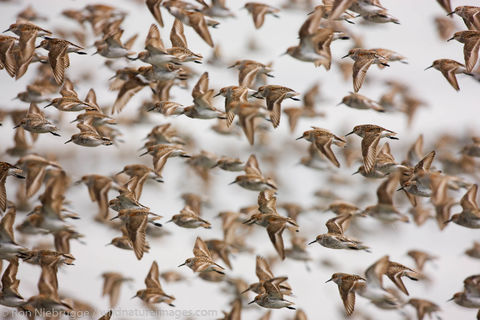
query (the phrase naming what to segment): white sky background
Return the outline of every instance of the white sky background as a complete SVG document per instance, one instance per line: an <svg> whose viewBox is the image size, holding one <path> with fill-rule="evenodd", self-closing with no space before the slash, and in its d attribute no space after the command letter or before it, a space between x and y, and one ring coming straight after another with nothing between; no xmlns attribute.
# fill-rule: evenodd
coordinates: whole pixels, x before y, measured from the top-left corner
<svg viewBox="0 0 480 320"><path fill-rule="evenodd" d="M278 158L277 172L279 189L277 202L296 201L307 207L317 202L312 193L319 188L329 188L325 181L327 174L295 165L306 152L308 143L293 140L311 125L327 128L343 136L355 125L367 123L378 124L397 132L401 140L390 143L397 160L403 159L405 148L423 132L427 145L444 131L460 135L471 129L477 133L480 84L468 76L458 75L461 92L456 92L437 70L422 71L436 59L448 58L463 62L463 46L456 41L446 42L439 40L433 22L434 16L445 14L434 0L414 1L382 0L390 13L399 19L401 24L382 24L371 27L356 24L348 27L363 36L366 48L381 47L394 50L408 57L409 64L392 63L390 68L382 70L372 66L366 78L372 80L361 88L360 94L376 99L385 91L382 79L397 79L408 82L418 97L427 102L430 107L419 110L412 127L408 129L403 114L381 114L335 106L352 88L351 80L344 82L335 63L329 72L281 54L290 46L297 44L297 31L306 18L305 12L281 12L279 20L269 15L260 31L256 30L246 10L239 10L245 1L226 1L237 15L236 19L221 20L218 28L210 31L214 42L220 45L226 60L253 59L267 63L273 60L274 76L269 83L284 85L302 93L314 83L319 81L323 98L320 108L329 115L325 118L300 120L294 135L290 135L285 114L279 127L271 133L270 145L261 148L249 146L245 137L219 137L208 129L214 120L193 120L182 117L166 119L159 115L153 115L151 123L131 127L119 126L126 143L116 147L85 148L72 144L63 144L77 129L67 122L77 114L64 114L64 121L59 124L61 136L41 135L33 150L41 154L54 153L60 163L75 180L85 174L109 174L120 171L126 164L143 163L151 165L151 156L138 158L141 140L155 124L172 122L180 132L192 134L198 145L193 152L204 150L245 159L252 153L261 156L275 151ZM212 189L202 188L199 178L177 158L168 161L164 173L165 184L148 183L140 201L167 220L184 206L179 194L186 192L196 192L210 199L211 206L204 209L204 216L214 224L212 230L186 230L169 223L164 228L172 233L161 239L149 239L152 250L139 262L132 252L105 246L117 233L92 221L98 207L89 200L86 186L72 186L68 193L72 209L83 217L74 223L80 232L85 234L86 246L72 240L72 252L77 259L74 266L68 266L58 273L60 288L65 295L84 300L103 310L108 307L108 299L100 297L102 282L99 274L106 271L119 271L136 279L132 287L123 286L120 307L125 308L143 308L140 300L130 300L137 290L144 287L143 281L153 260L158 262L161 271L173 269L191 255L196 235L205 239L221 237L221 221L212 217L222 210L235 210L256 202L257 193L226 185L236 177L235 173L213 170ZM480 263L462 254L478 238L478 232L451 224L441 233L433 219L420 228L412 223L374 230L381 225L369 218L361 224L373 231L355 236L373 248L371 253L333 250L314 245L308 249L315 261L311 272L307 272L303 263L287 260L274 266L275 275L288 275L295 297L291 298L312 319L342 319L341 301L335 284L323 284L335 272L360 273L381 256L388 253L393 260L413 267L413 262L405 253L410 249L424 249L440 257L434 265L427 264L426 271L434 280L431 285L404 280L412 297L427 298L441 305L443 319L473 319L477 311L462 308L446 300L462 288L464 278L477 272ZM192 309L228 310L230 297L220 291L221 285L203 281L186 268L181 270L189 280L183 283L163 283L164 290L177 298L175 304L179 310ZM99 55L91 56L95 49L87 48L88 56L70 55L71 63L66 75L75 82L83 74L91 74L91 80L76 83L76 90L83 98L90 87L95 88L100 106L111 106L117 93L108 91L107 81L114 73L102 64L105 59ZM80 29L76 23L62 17L60 12L67 8L78 9L96 1L45 1L14 1L0 4L1 28L5 29L14 22L16 13L29 4L51 20L37 23L48 29ZM132 1L102 1L130 13L124 23L125 39L137 32L139 37L133 49L140 51L153 18L146 7ZM1 108L29 108L26 103L10 100L30 82L35 68L31 66L26 76L17 81L0 71ZM368 182L362 176L353 176L351 184L334 190L352 201L368 187L369 197L358 204L365 206L375 203L375 189L381 181ZM333 215L310 211L299 219L301 235L313 240L317 234L326 232L325 221ZM237 83L237 73L225 68L189 64L200 74L208 69L210 76L210 86L216 89ZM40 271L37 266L21 264L19 270L20 292L25 298L37 293L36 285ZM227 270L229 275L242 276L251 283L255 281L255 255L238 254L233 260L234 271ZM374 319L403 319L398 313L380 311L361 297L357 297L355 309L369 314ZM257 232L247 241L263 255L276 255L264 229L257 227ZM190 48L208 58L212 50L187 26L185 30ZM7 119L0 128L1 152L12 146L13 125ZM145 89L130 101L120 116L132 115L149 92ZM171 100L188 105L192 102L190 92L174 87ZM332 44L332 54L335 60L346 54L351 41L339 41ZM166 10L162 9L165 25L160 33L167 44L172 20ZM244 310L243 319L254 319L267 310L255 306ZM294 312L290 310L274 310L272 319L291 319ZM23 239L17 232L17 238L32 247L39 240L53 242L53 237ZM253 37L258 44L260 51L249 52L247 43ZM329 259L339 267L332 269L320 265L319 259ZM14 199L13 178L7 180L8 198ZM347 168L336 172L348 178L355 168ZM451 6L474 4L478 1L454 1ZM49 109L46 114L53 119L59 113L56 109ZM268 164L260 159L260 167L265 172L269 171ZM284 101L283 106L300 105L299 101ZM215 100L217 108L223 108L223 98ZM454 20L461 29L465 27L457 15ZM1 160L12 162L18 160L5 155ZM24 220L24 213L17 213L17 222ZM360 139L354 138L353 142L360 148ZM413 315L413 308L408 306L405 310ZM405 211L409 209L404 202L400 208ZM288 237L285 232L285 245L289 247ZM123 67L127 62L122 60L117 63ZM460 212L458 205L451 212Z"/></svg>

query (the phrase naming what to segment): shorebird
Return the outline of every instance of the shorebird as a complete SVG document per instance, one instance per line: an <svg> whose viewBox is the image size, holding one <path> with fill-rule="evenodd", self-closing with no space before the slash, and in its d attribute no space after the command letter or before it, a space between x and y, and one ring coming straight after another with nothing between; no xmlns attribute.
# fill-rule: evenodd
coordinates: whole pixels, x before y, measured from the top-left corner
<svg viewBox="0 0 480 320"><path fill-rule="evenodd" d="M104 280L102 292L102 296L109 296L109 304L110 308L114 308L118 303L120 295L121 287L123 283L133 281L133 278L125 277L121 274L117 272L103 272L102 276Z"/></svg>
<svg viewBox="0 0 480 320"><path fill-rule="evenodd" d="M428 300L424 299L421 299L413 298L408 300L407 304L409 304L414 308L416 309L417 317L418 320L423 320L426 314L427 315L428 315L430 319L436 313L440 312L441 308L436 304ZM438 314L436 318L439 318Z"/></svg>
<svg viewBox="0 0 480 320"><path fill-rule="evenodd" d="M46 175L48 169L61 169L61 166L57 162L48 160L36 154L29 154L24 156L17 161L16 166L20 168L25 174L26 182L25 188L27 198L29 198L35 194L40 188Z"/></svg>
<svg viewBox="0 0 480 320"><path fill-rule="evenodd" d="M439 59L432 62L431 66L426 68L425 70L432 68L436 69L436 70L440 71L454 89L458 91L460 90L456 76L456 75L461 73L471 75L467 70L464 65L454 60L448 59Z"/></svg>
<svg viewBox="0 0 480 320"><path fill-rule="evenodd" d="M176 18L186 25L192 27L195 31L209 46L213 48L214 44L209 31L207 27L211 26L215 28L219 23L213 20L209 19L205 17L204 13L197 11L189 11L185 9L178 7L176 1L166 1L162 5Z"/></svg>
<svg viewBox="0 0 480 320"><path fill-rule="evenodd" d="M255 84L259 77L263 76L274 77L270 72L272 71L271 64L266 65L262 63L252 60L238 60L233 64L227 68L237 68L239 72L238 77L238 82L240 87L253 88Z"/></svg>
<svg viewBox="0 0 480 320"><path fill-rule="evenodd" d="M153 157L153 164L155 172L159 177L162 177L162 172L165 165L168 159L173 157L177 157L190 158L191 156L185 151L181 145L160 144L156 144L147 148L147 151L140 156L147 154L151 154Z"/></svg>
<svg viewBox="0 0 480 320"><path fill-rule="evenodd" d="M315 240L309 243L309 245L317 242L321 245L327 248L336 249L343 249L364 250L370 252L368 247L364 245L359 241L354 240L347 238L344 234L347 228L349 221L354 216L351 214L343 214L328 220L326 224L328 230L326 234L321 234L317 236Z"/></svg>
<svg viewBox="0 0 480 320"><path fill-rule="evenodd" d="M65 78L65 69L69 67L70 63L68 53L74 53L82 55L86 54L85 52L81 51L83 48L73 43L63 39L45 37L37 48L43 48L49 51L48 58L50 64L52 69L55 80L59 85L63 83Z"/></svg>
<svg viewBox="0 0 480 320"><path fill-rule="evenodd" d="M16 213L16 207L10 207L5 215L0 221L0 258L8 260L16 258L18 256L24 258L28 254L28 250L22 246L17 244L15 240L13 229L13 225L15 221Z"/></svg>
<svg viewBox="0 0 480 320"><path fill-rule="evenodd" d="M357 275L353 275L344 273L334 273L330 279L325 282L333 281L338 287L339 291L346 313L348 316L352 314L354 310L355 302L355 293L354 289L355 285L361 281L366 281L363 277Z"/></svg>
<svg viewBox="0 0 480 320"><path fill-rule="evenodd" d="M476 259L480 259L480 242L474 241L472 247L466 250L465 249L465 254L471 257Z"/></svg>
<svg viewBox="0 0 480 320"><path fill-rule="evenodd" d="M160 276L157 262L153 261L152 265L145 279L146 289L138 290L134 297L138 297L148 305L163 303L165 303L174 308L173 302L176 298L164 292L160 283Z"/></svg>
<svg viewBox="0 0 480 320"><path fill-rule="evenodd" d="M135 255L139 261L142 259L144 253L147 252L148 246L146 239L146 231L148 223L150 223L158 227L163 226L159 223L155 221L162 217L154 213L150 212L148 208L142 208L140 209L124 209L119 211L117 216L116 216L109 220L113 220L119 218L124 223L127 233L127 235L131 242ZM153 218L149 217L153 215Z"/></svg>
<svg viewBox="0 0 480 320"><path fill-rule="evenodd" d="M465 67L467 72L471 72L474 68L478 61L478 54L480 43L480 31L466 30L468 31L461 31L454 33L452 37L448 39L448 41L452 40L456 40L459 42L464 44L464 53Z"/></svg>
<svg viewBox="0 0 480 320"><path fill-rule="evenodd" d="M462 213L454 214L451 219L447 220L447 222L453 222L459 225L469 228L480 228L480 210L477 203L476 199L477 195L478 185L474 184L468 190L465 195L461 198L460 204L462 207Z"/></svg>
<svg viewBox="0 0 480 320"><path fill-rule="evenodd" d="M221 95L225 97L225 103L226 123L226 127L230 127L233 121L235 116L234 107L236 103L248 103L248 97L249 91L248 87L240 86L227 86L229 87L224 87L220 89L220 90L214 97Z"/></svg>
<svg viewBox="0 0 480 320"><path fill-rule="evenodd" d="M30 22L22 20L18 22L11 25L4 32L10 31L14 33L19 36L19 53L18 57L15 57L16 63L15 77L18 79L23 76L26 72L34 56L35 52L35 42L37 37L43 37L51 34L51 31L42 28ZM7 64L11 65L12 62Z"/></svg>
<svg viewBox="0 0 480 320"><path fill-rule="evenodd" d="M480 156L480 138L478 137L472 137L472 142L469 144L464 146L462 150L462 154L469 155L467 156L479 158Z"/></svg>
<svg viewBox="0 0 480 320"><path fill-rule="evenodd" d="M258 29L262 27L264 23L266 14L270 14L276 18L280 17L276 14L281 11L280 10L267 4L254 2L249 2L244 5L245 10L246 8L252 16L254 24L256 29Z"/></svg>
<svg viewBox="0 0 480 320"><path fill-rule="evenodd" d="M377 204L366 208L363 213L384 222L394 222L396 221L409 222L408 217L397 210L393 203L393 197L398 185L400 180L399 173L391 173L388 177L377 189Z"/></svg>
<svg viewBox="0 0 480 320"><path fill-rule="evenodd" d="M173 222L177 225L184 228L195 228L202 227L207 229L211 229L211 224L207 221L201 218L197 212L192 209L188 204L180 212L180 213L173 216L168 222Z"/></svg>
<svg viewBox="0 0 480 320"><path fill-rule="evenodd" d="M148 179L154 180L154 181L162 183L163 181L162 177L156 172L151 168L145 165L141 164L132 164L124 167L122 171L116 174L123 174L121 173L128 175L130 179L135 178L135 184L133 189L136 199L140 199L141 193L142 195L143 186Z"/></svg>
<svg viewBox="0 0 480 320"><path fill-rule="evenodd" d="M238 121L249 143L252 145L254 144L254 139L255 129L259 127L255 121L257 118L261 118L266 119L268 115L268 111L264 107L264 106L259 104L246 102L246 103L239 101L235 101L231 103L232 109L228 110L233 113L232 121L235 115L238 115L239 121Z"/></svg>
<svg viewBox="0 0 480 320"><path fill-rule="evenodd" d="M11 307L19 307L25 303L24 298L19 294L18 289L20 282L21 281L17 279L17 275L19 263L18 257L14 257L9 260L9 265L5 270L2 276L1 283L2 281L2 290L0 294L0 304L4 306Z"/></svg>
<svg viewBox="0 0 480 320"><path fill-rule="evenodd" d="M237 184L242 187L249 190L256 191L263 191L269 189L277 190L275 182L272 178L264 176L261 171L257 160L255 155L251 155L247 161L244 168L245 174L237 176L234 181L229 184Z"/></svg>
<svg viewBox="0 0 480 320"><path fill-rule="evenodd" d="M58 128L45 117L44 113L40 110L36 104L32 102L25 116L13 129L20 127L20 126L24 129L34 134L43 133L50 133L55 136L61 136L54 131L58 131Z"/></svg>
<svg viewBox="0 0 480 320"><path fill-rule="evenodd" d="M340 39L350 39L345 34L336 32L334 29L328 28L321 28L320 23L326 11L318 9L314 11L304 22L298 32L300 41L298 45L289 47L285 53L300 61L313 62L316 68L323 65L327 71L330 70L332 57L330 47L333 40Z"/></svg>
<svg viewBox="0 0 480 320"><path fill-rule="evenodd" d="M195 257L186 259L184 263L183 263L178 267L185 265L192 269L195 272L200 272L198 273L213 271L222 275L224 275L224 268L214 262L208 249L204 241L199 237L197 237L193 251Z"/></svg>
<svg viewBox="0 0 480 320"><path fill-rule="evenodd" d="M96 147L102 145L108 146L114 144L110 138L102 136L100 134L94 127L87 123L77 123L77 127L81 132L73 135L72 135L70 140L66 141L65 144L72 142L78 145L88 147Z"/></svg>
<svg viewBox="0 0 480 320"><path fill-rule="evenodd" d="M224 157L226 156L219 158L216 163L212 168L217 167L218 167L223 170L228 171L236 172L243 171L245 168L245 163L241 160L236 158Z"/></svg>
<svg viewBox="0 0 480 320"><path fill-rule="evenodd" d="M344 104L352 108L359 109L367 109L365 110L371 109L378 112L385 112L385 109L377 102L365 96L361 95L357 93L352 93L352 92L348 95L342 98L342 101L337 105Z"/></svg>
<svg viewBox="0 0 480 320"><path fill-rule="evenodd" d="M376 125L366 124L368 125L359 125L355 126L351 132L345 135L346 136L353 134L355 134L362 137L361 147L363 160L364 169L367 174L371 172L375 167L377 156L377 150L378 144L381 138L386 137L390 139L397 140L396 133L392 131Z"/></svg>
<svg viewBox="0 0 480 320"><path fill-rule="evenodd" d="M480 31L480 22L478 18L478 15L480 11L480 8L475 6L458 6L452 11L447 14L449 16L456 14L462 18L465 24L469 30L473 30Z"/></svg>
<svg viewBox="0 0 480 320"><path fill-rule="evenodd" d="M21 179L25 179L26 178L22 175L22 171L17 167L16 166L6 162L0 162L0 212L2 212L6 211L7 207L7 201L6 184L6 180L8 176L14 176L17 178Z"/></svg>
<svg viewBox="0 0 480 320"><path fill-rule="evenodd" d="M272 243L275 249L283 261L285 258L285 253L283 239L282 234L285 228L289 227L288 225L295 227L295 229L298 233L298 225L293 219L286 217L281 216L277 213L271 214L262 213L258 214L254 214L247 220L243 223L248 225L255 224L265 227Z"/></svg>
<svg viewBox="0 0 480 320"><path fill-rule="evenodd" d="M192 91L192 94L194 105L183 108L183 114L190 118L205 119L220 118L224 118L224 113L214 107L212 101L214 90L212 89L208 89L209 80L209 76L208 72L204 72L199 79L197 83Z"/></svg>
<svg viewBox="0 0 480 320"><path fill-rule="evenodd" d="M402 277L406 277L417 282L420 277L419 273L403 265L389 260L387 269L385 273L390 280L404 293L409 296L409 294L402 280Z"/></svg>
<svg viewBox="0 0 480 320"><path fill-rule="evenodd" d="M337 159L331 148L332 143L340 147L344 146L346 142L344 138L337 136L329 131L328 130L312 126L312 130L305 131L302 136L296 139L297 140L304 139L311 142L326 158L338 168L340 164Z"/></svg>
<svg viewBox="0 0 480 320"><path fill-rule="evenodd" d="M271 279L264 282L263 286L264 290L253 299L249 304L255 303L265 308L278 309L282 308L286 308L294 310L297 309L291 306L295 303L284 299L281 291L278 284L276 284L277 279ZM282 278L286 280L286 276Z"/></svg>
<svg viewBox="0 0 480 320"><path fill-rule="evenodd" d="M402 304L397 297L388 290L383 287L383 276L387 271L389 260L388 256L384 256L366 269L365 274L366 282L356 282L354 286L353 291L363 297L368 299L378 307L385 309L396 309L401 308Z"/></svg>
<svg viewBox="0 0 480 320"><path fill-rule="evenodd" d="M283 109L283 112L287 115L291 133L295 131L299 118L307 118L324 117L325 113L315 110L315 106L317 105L319 98L319 84L315 84L307 90L302 97L303 104L300 108L294 107L288 107Z"/></svg>
<svg viewBox="0 0 480 320"><path fill-rule="evenodd" d="M300 94L291 89L283 86L275 85L267 85L259 88L252 96L259 98L266 98L267 109L270 114L270 118L274 128L278 126L280 122L281 110L281 105L282 101L289 98L296 101L299 101L299 99L295 97Z"/></svg>
<svg viewBox="0 0 480 320"><path fill-rule="evenodd" d="M14 77L16 72L17 67L17 63L15 55L15 47L17 44L18 38L12 36L8 36L0 35L0 69L5 69L9 75L9 76ZM27 89L28 91L28 86Z"/></svg>
<svg viewBox="0 0 480 320"><path fill-rule="evenodd" d="M347 55L341 58L351 57L355 62L353 66L353 84L354 92L358 92L362 85L365 79L368 68L373 64L385 66L389 66L388 61L385 57L382 56L374 50L371 50L356 48L350 50Z"/></svg>

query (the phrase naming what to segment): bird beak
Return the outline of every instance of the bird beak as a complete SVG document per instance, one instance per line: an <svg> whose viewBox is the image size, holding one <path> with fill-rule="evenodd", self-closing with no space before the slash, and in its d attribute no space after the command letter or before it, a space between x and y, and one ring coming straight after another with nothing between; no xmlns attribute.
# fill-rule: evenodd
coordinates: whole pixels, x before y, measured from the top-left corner
<svg viewBox="0 0 480 320"><path fill-rule="evenodd" d="M164 223L168 223L173 222L173 218L169 220Z"/></svg>
<svg viewBox="0 0 480 320"><path fill-rule="evenodd" d="M7 29L2 32L5 33L11 30L10 29L10 28Z"/></svg>
<svg viewBox="0 0 480 320"><path fill-rule="evenodd" d="M404 188L403 186L399 188L395 191L399 191L404 190Z"/></svg>
<svg viewBox="0 0 480 320"><path fill-rule="evenodd" d="M218 92L217 94L212 97L216 97L222 94L221 93L221 92Z"/></svg>
<svg viewBox="0 0 480 320"><path fill-rule="evenodd" d="M354 131L351 132L345 135L345 137L350 135L354 133Z"/></svg>
<svg viewBox="0 0 480 320"><path fill-rule="evenodd" d="M114 217L109 220L112 221L120 217L118 215Z"/></svg>
<svg viewBox="0 0 480 320"><path fill-rule="evenodd" d="M252 218L249 219L241 223L248 225L252 224L255 220Z"/></svg>
<svg viewBox="0 0 480 320"><path fill-rule="evenodd" d="M303 138L303 136L299 137L294 140L299 140Z"/></svg>
<svg viewBox="0 0 480 320"><path fill-rule="evenodd" d="M433 65L430 66L424 69L424 71L425 71L433 67Z"/></svg>
<svg viewBox="0 0 480 320"><path fill-rule="evenodd" d="M352 175L358 174L360 171L360 170L355 171L357 172L352 173Z"/></svg>
<svg viewBox="0 0 480 320"><path fill-rule="evenodd" d="M450 302L450 301L454 300L455 297L453 297L449 299L445 302Z"/></svg>
<svg viewBox="0 0 480 320"><path fill-rule="evenodd" d="M449 13L448 12L447 16L450 16L456 12L454 11L453 11Z"/></svg>
<svg viewBox="0 0 480 320"><path fill-rule="evenodd" d="M324 283L327 283L333 280L333 278L331 278Z"/></svg>
<svg viewBox="0 0 480 320"><path fill-rule="evenodd" d="M186 262L183 263L177 266L178 267L180 267L186 265Z"/></svg>
<svg viewBox="0 0 480 320"><path fill-rule="evenodd" d="M249 305L255 303L255 300L252 301L248 303Z"/></svg>
<svg viewBox="0 0 480 320"><path fill-rule="evenodd" d="M344 56L341 58L343 59L349 56L351 54L348 54Z"/></svg>
<svg viewBox="0 0 480 320"><path fill-rule="evenodd" d="M335 106L339 106L343 104L343 101L342 101Z"/></svg>
<svg viewBox="0 0 480 320"><path fill-rule="evenodd" d="M316 240L309 242L308 245L314 244L316 241Z"/></svg>
<svg viewBox="0 0 480 320"><path fill-rule="evenodd" d="M447 42L455 39L454 38L453 36L452 38L448 39Z"/></svg>
<svg viewBox="0 0 480 320"><path fill-rule="evenodd" d="M104 246L108 246L112 245L112 243L108 243Z"/></svg>
<svg viewBox="0 0 480 320"><path fill-rule="evenodd" d="M236 183L236 182L236 180L230 183L228 184L231 185Z"/></svg>

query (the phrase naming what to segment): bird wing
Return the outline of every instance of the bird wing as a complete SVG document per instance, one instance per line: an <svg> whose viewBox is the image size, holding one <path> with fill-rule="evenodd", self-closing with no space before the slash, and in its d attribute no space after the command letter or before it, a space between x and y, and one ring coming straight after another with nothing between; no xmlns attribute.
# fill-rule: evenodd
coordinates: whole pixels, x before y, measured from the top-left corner
<svg viewBox="0 0 480 320"><path fill-rule="evenodd" d="M146 3L147 7L149 10L161 27L165 26L164 25L161 12L160 9L160 5L163 0L147 0Z"/></svg>
<svg viewBox="0 0 480 320"><path fill-rule="evenodd" d="M211 47L213 48L214 44L209 31L208 28L205 18L203 14L199 12L193 12L189 14L189 18L190 24L201 38Z"/></svg>
<svg viewBox="0 0 480 320"><path fill-rule="evenodd" d="M184 27L183 23L179 20L175 19L173 24L172 27L170 35L170 40L173 48L174 47L188 48L188 46L186 38L184 32Z"/></svg>
<svg viewBox="0 0 480 320"><path fill-rule="evenodd" d="M370 134L366 134L362 140L361 145L363 161L366 173L370 173L374 169L376 161L378 144L381 137L381 135L372 133Z"/></svg>
<svg viewBox="0 0 480 320"><path fill-rule="evenodd" d="M462 198L460 202L461 205L464 211L473 212L478 212L478 206L476 200L478 185L474 184L470 188Z"/></svg>
<svg viewBox="0 0 480 320"><path fill-rule="evenodd" d="M267 107L270 112L270 118L275 129L278 125L279 125L281 113L281 103L284 99L285 98L287 93L280 94L278 93L276 94L272 94L268 96L267 95L266 101L267 99Z"/></svg>
<svg viewBox="0 0 480 320"><path fill-rule="evenodd" d="M259 167L258 161L255 155L253 154L251 155L250 155L247 161L245 166L245 170L246 174L250 174L255 175L262 176L262 173Z"/></svg>
<svg viewBox="0 0 480 320"><path fill-rule="evenodd" d="M349 221L352 217L352 215L350 214L343 214L330 219L326 222L328 233L343 235L344 231L348 228L345 227L348 225Z"/></svg>
<svg viewBox="0 0 480 320"><path fill-rule="evenodd" d="M354 92L358 92L364 81L368 69L374 61L376 59L372 58L365 58L363 59L359 59L354 63L353 68L353 80Z"/></svg>
<svg viewBox="0 0 480 320"><path fill-rule="evenodd" d="M346 311L347 315L351 315L352 314L354 310L355 300L355 294L352 290L354 283L354 281L347 281L343 280L341 285L338 286L341 297Z"/></svg>
<svg viewBox="0 0 480 320"><path fill-rule="evenodd" d="M156 261L154 261L151 266L150 270L145 279L145 283L147 288L155 288L162 289L161 286L159 279L159 272L158 265Z"/></svg>
<svg viewBox="0 0 480 320"><path fill-rule="evenodd" d="M455 67L451 67L449 68L442 68L441 71L443 75L452 86L454 89L458 91L460 89L458 83L455 73Z"/></svg>
<svg viewBox="0 0 480 320"><path fill-rule="evenodd" d="M146 231L148 220L148 215L138 215L129 217L128 221L126 224L127 233L129 238L131 242L136 256L138 260L141 260L145 251L146 243Z"/></svg>
<svg viewBox="0 0 480 320"><path fill-rule="evenodd" d="M256 77L257 74L261 67L260 65L253 63L249 63L251 64L247 64L239 69L238 81L240 86L251 88L253 87Z"/></svg>
<svg viewBox="0 0 480 320"><path fill-rule="evenodd" d="M200 237L197 237L194 247L193 252L195 256L196 257L200 257L202 256L211 259L211 255L206 244L205 243Z"/></svg>
<svg viewBox="0 0 480 320"><path fill-rule="evenodd" d="M377 191L377 195L378 203L380 204L384 204L393 205L393 196L400 179L399 175L395 173L393 173L378 187Z"/></svg>
<svg viewBox="0 0 480 320"><path fill-rule="evenodd" d="M315 147L324 155L330 160L330 162L334 164L337 168L341 166L335 155L331 149L331 145L333 141L333 137L317 136L315 139Z"/></svg>
<svg viewBox="0 0 480 320"><path fill-rule="evenodd" d="M66 43L62 43L54 46L50 49L48 56L49 62L52 68L53 74L57 84L61 84L64 80L64 76L65 68L68 67L69 63L67 52L68 45Z"/></svg>
<svg viewBox="0 0 480 320"><path fill-rule="evenodd" d="M148 49L156 49L161 51L165 51L165 47L161 38L160 33L158 28L155 24L151 24L150 28L145 41L145 48Z"/></svg>
<svg viewBox="0 0 480 320"><path fill-rule="evenodd" d="M273 272L272 272L268 263L263 257L257 255L256 260L256 274L259 280L261 281L265 281L270 279L274 277Z"/></svg>
<svg viewBox="0 0 480 320"><path fill-rule="evenodd" d="M480 44L480 38L478 35L477 37L473 37L467 40L464 45L464 54L465 64L467 72L471 72L475 66L478 60L478 55Z"/></svg>
<svg viewBox="0 0 480 320"><path fill-rule="evenodd" d="M383 276L387 271L389 258L388 255L384 256L378 260L365 271L366 280L368 284L368 286L373 286L377 288L383 288Z"/></svg>
<svg viewBox="0 0 480 320"><path fill-rule="evenodd" d="M270 239L276 250L282 259L282 260L285 259L284 243L283 242L282 233L285 228L285 223L280 221L279 222L269 223L267 227L267 231Z"/></svg>

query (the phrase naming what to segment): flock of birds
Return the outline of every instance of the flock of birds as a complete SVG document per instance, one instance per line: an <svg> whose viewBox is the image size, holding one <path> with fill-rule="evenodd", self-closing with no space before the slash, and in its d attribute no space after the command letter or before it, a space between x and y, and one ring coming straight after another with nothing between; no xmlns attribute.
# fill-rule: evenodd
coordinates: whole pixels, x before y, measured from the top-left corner
<svg viewBox="0 0 480 320"><path fill-rule="evenodd" d="M61 131L54 120L47 117L42 108L55 107L59 118L68 112L76 112L75 124L79 131L66 141L83 147L120 146L122 133L115 125L132 127L145 122L152 113L162 114L166 122L152 127L141 146L142 156L151 156L152 164L131 163L110 176L93 173L81 177L76 183L85 185L91 200L99 207L94 222L119 232L109 243L119 249L128 250L139 260L151 249L150 238L168 237L164 224L173 223L182 229L213 228L203 212L206 205L204 194L183 193L184 208L167 221L140 202L144 185L150 181L165 183L162 173L168 163L182 157L200 178L207 190L212 181L210 171L221 170L238 174L232 183L258 194L257 203L239 210L223 211L217 215L222 221L223 239L196 239L192 256L179 265L188 267L205 281L226 283L231 289L232 305L222 319L240 320L243 309L254 303L264 309L297 308L287 297L295 294L295 284L288 284L288 275L274 275L270 266L287 258L306 263L312 260L309 245L317 244L332 249L371 251L369 247L348 233L349 227L360 235L359 222L378 219L384 226L411 221L420 226L434 215L440 230L452 224L467 228L480 228L480 210L477 203L476 172L480 155L480 137L441 136L432 150L424 151L422 135L407 151L402 162L395 160L391 150L396 148L397 133L374 124L358 124L345 135L314 126L295 139L308 141L308 154L299 160L302 165L331 177L331 183L349 183L334 180L338 168L361 163L356 172L369 180L378 179L377 203L363 208L361 202L351 204L327 189L316 192L320 203L312 209L290 201L277 204L276 172L263 173L262 166L274 167L276 155L259 160L254 153L245 159L217 155L207 151L193 152L194 142L168 121L169 117L178 116L217 122L211 127L217 135L236 136L241 128L249 144L262 147L270 143L267 138L272 127L277 128L284 112L293 134L300 118L312 119L325 116L318 108L319 86L315 85L303 94L282 85L268 84L274 76L274 65L251 60L239 60L228 66L238 71L238 83L217 90L210 87L208 71L198 76L191 64L222 65L222 58L209 29L222 27L218 20L236 17L224 1L145 0L145 19L151 14L154 20L145 39L144 51L135 52L131 49L139 35L124 40L122 25L127 13L110 5L98 4L62 11L64 16L78 23L83 29L69 34L54 33L41 26L45 19L31 7L25 9L0 37L0 66L10 77L18 79L37 68L34 80L16 98L31 105L27 108L0 111L3 126L13 125L15 144L2 155L17 161L0 163L0 260L8 264L1 279L0 305L24 312L29 318L55 311L68 315L75 310L89 310L87 305L59 294L58 270L74 263L75 258L70 251L70 241L89 237L73 223L81 217L69 209L66 193L71 184L71 176L53 156L32 153L31 149L40 134L54 135L48 139L60 139ZM248 2L244 7L252 17L256 29L285 10L305 10L305 20L298 33L299 43L284 52L293 58L329 70L334 62L346 78L353 78L353 90L340 101L348 107L386 113L401 112L406 114L410 123L424 102L413 95L407 84L392 80L387 83L388 91L377 101L357 93L367 79L367 71L373 63L383 70L394 62L408 63L405 56L385 48L364 49L361 38L354 33L356 24L400 23L378 0L324 0L316 6L310 0L287 0L281 10L264 3ZM356 295L366 299L381 309L402 312L408 306L415 308L418 319L441 314L440 306L426 298L410 298L404 279L427 281L428 277L423 268L437 258L424 250L412 250L407 253L416 262L414 267L392 261L387 254L371 264L362 275L334 272L329 280L336 284L347 316L354 314ZM464 74L480 80L480 70L477 66L480 43L480 7L467 6L451 7L450 0L437 0L447 15L435 20L441 38L463 43L465 64L449 59L436 59L429 68L439 70L455 90L460 90L456 75ZM110 89L119 93L110 108L100 108L93 87L82 100L75 88L77 80L68 78L69 54L86 55L86 42L92 35L95 39L93 46L111 70ZM257 283L249 284L242 279L230 277L231 255L235 253L254 256L255 250L247 244L248 235L265 227L277 258L256 257ZM134 296L154 311L159 303L174 307L175 297L162 289L160 278L167 282L184 281L182 274L175 270L161 272L155 260L145 279L146 288L138 290ZM453 294L452 301L465 308L480 309L480 278L479 274L466 277L463 291ZM20 262L38 265L41 270L37 294L27 297L18 290L20 281L16 277ZM326 223L327 232L310 239L302 232L302 214L321 210L335 213ZM111 309L118 304L121 287L133 279L117 272L104 272L103 295L109 296ZM190 49L183 30L190 26L206 44L215 49L210 60ZM150 98L139 108L138 117L126 119L118 115L143 88L151 89ZM19 232L23 236L36 235L53 236L53 246L28 248L14 240ZM337 40L353 40L353 47L343 56L355 61L333 60L330 45ZM192 93L193 105L185 106L175 101L170 92L172 87L187 89L196 78ZM161 36L167 27L162 16L167 12L174 17L168 47ZM393 199L402 193L410 208L408 214L399 210ZM470 257L480 260L480 242L465 252ZM454 15L463 19L467 30L455 32ZM291 319L307 320L307 313L298 308ZM286 99L302 102L302 107L283 107ZM224 108L216 108L213 99L218 96L224 97ZM14 228L17 211L29 213ZM286 249L283 236L286 230L292 246ZM19 179L15 200L9 195ZM391 280L395 287L385 287L384 276ZM458 214L450 212L458 203L462 209ZM43 188L38 202L32 198ZM119 60L128 66L116 69ZM100 318L110 320L111 311ZM270 310L260 319L270 319ZM460 189L461 197L451 196ZM253 300L248 298L250 291L255 293Z"/></svg>

